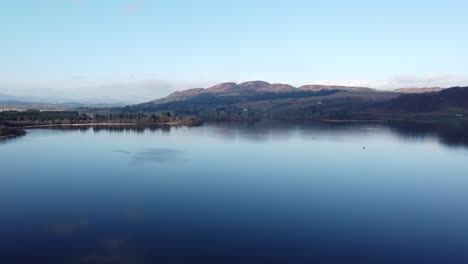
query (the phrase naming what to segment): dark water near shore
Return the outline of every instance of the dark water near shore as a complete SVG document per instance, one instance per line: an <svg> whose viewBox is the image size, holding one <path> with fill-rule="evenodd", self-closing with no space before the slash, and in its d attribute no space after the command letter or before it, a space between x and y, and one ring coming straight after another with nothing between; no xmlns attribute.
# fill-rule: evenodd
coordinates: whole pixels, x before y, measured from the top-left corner
<svg viewBox="0 0 468 264"><path fill-rule="evenodd" d="M468 263L468 129L460 124L438 126L407 124L390 125L369 124L291 123L263 122L252 124L206 124L201 127L185 128L126 128L30 129L27 136L4 141L0 145L0 263L321 263Z"/></svg>

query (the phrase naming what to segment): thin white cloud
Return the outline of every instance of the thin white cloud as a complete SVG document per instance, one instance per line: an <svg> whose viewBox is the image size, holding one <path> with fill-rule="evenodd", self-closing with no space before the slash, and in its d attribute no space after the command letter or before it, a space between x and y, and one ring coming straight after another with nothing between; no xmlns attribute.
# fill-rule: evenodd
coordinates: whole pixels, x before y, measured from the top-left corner
<svg viewBox="0 0 468 264"><path fill-rule="evenodd" d="M365 80L360 79L354 80L325 80L314 82L315 84L332 85L358 86L363 87L367 87L386 90L390 89L405 88L438 87L445 88L457 86L468 86L468 77L459 76L451 75L435 75L427 76L405 75L400 75L384 80Z"/></svg>
<svg viewBox="0 0 468 264"><path fill-rule="evenodd" d="M173 92L198 87L205 87L211 85L211 83L176 81L167 81L158 79L129 77L121 79L109 80L96 79L91 77L77 75L65 80L56 80L52 81L48 80L24 82L18 81L0 81L0 93L3 93L18 96L40 96L69 98L82 100L91 99L99 99L104 102L106 98L114 102L118 101L126 103L135 103L148 101L167 96Z"/></svg>
<svg viewBox="0 0 468 264"><path fill-rule="evenodd" d="M125 4L123 8L126 13L135 13L139 12L142 8L142 6L141 1L136 1L132 2Z"/></svg>
<svg viewBox="0 0 468 264"><path fill-rule="evenodd" d="M82 100L99 99L99 102L113 102L136 103L148 101L164 97L176 91L184 90L192 88L205 88L219 83L223 81L175 81L165 80L154 75L137 75L131 74L124 77L117 78L107 77L96 78L82 75L76 75L64 80L37 80L25 82L19 80L9 81L0 79L0 93L8 94L18 96L36 96L62 98L69 98ZM385 90L401 88L430 87L440 87L444 88L456 86L468 86L468 77L448 75L416 76L412 75L403 75L390 78L386 80L367 80L363 79L345 80L325 80L294 84L297 86L308 84L338 85L368 87Z"/></svg>

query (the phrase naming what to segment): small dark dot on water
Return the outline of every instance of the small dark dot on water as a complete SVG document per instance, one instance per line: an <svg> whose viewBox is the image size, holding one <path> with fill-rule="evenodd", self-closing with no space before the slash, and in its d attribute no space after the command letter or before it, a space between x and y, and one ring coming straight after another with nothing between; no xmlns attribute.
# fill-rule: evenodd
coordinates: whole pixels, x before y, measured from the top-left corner
<svg viewBox="0 0 468 264"><path fill-rule="evenodd" d="M366 149L364 146L363 149Z"/></svg>

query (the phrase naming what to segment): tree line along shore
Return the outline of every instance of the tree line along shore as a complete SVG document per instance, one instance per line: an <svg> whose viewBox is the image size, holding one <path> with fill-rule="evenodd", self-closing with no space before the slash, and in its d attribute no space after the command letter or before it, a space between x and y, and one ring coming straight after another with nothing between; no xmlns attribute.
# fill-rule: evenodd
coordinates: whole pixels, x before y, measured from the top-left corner
<svg viewBox="0 0 468 264"><path fill-rule="evenodd" d="M61 126L92 125L158 125L181 126L195 126L203 124L201 119L195 116L183 116L171 114L170 112L156 113L149 114L149 113L81 113L77 111L49 111L28 110L24 111L4 111L0 112L0 139L23 135L26 133L22 128L46 127Z"/></svg>

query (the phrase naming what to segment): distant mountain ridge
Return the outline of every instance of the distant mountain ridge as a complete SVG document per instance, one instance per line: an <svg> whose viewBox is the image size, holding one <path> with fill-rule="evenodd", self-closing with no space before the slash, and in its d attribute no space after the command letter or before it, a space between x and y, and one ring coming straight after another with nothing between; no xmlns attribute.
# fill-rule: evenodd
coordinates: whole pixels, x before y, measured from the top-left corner
<svg viewBox="0 0 468 264"><path fill-rule="evenodd" d="M468 87L454 87L452 88L444 89L437 92L409 94L404 94L396 98L389 101L385 104L385 109L392 111L403 112L417 112L419 113L441 111L456 111L464 109L468 109Z"/></svg>
<svg viewBox="0 0 468 264"><path fill-rule="evenodd" d="M201 117L205 120L248 120L261 118L298 119L326 119L339 120L360 119L367 120L416 118L421 114L427 115L432 114L436 115L455 116L454 113L468 113L468 88L450 88L444 89L436 87L418 88L407 88L392 90L381 90L365 87L326 85L305 85L298 87L286 84L276 83L272 84L264 81L252 81L237 84L233 82L223 83L207 88L198 88L175 92L167 97L140 104L125 107L122 112L171 112L177 115L196 115Z"/></svg>
<svg viewBox="0 0 468 264"><path fill-rule="evenodd" d="M175 92L164 98L158 99L151 101L156 104L165 103L173 101L179 101L192 99L192 97L209 94L219 96L241 96L265 93L289 93L309 91L337 90L360 91L375 91L375 89L364 87L337 86L327 85L305 85L297 87L288 84L276 83L270 83L263 81L250 81L237 84L238 83L230 82L223 83L207 88L196 88Z"/></svg>
<svg viewBox="0 0 468 264"><path fill-rule="evenodd" d="M17 96L1 93L0 94L0 109L14 109L23 110L28 109L51 110L70 110L75 108L84 107L118 107L125 106L126 104L115 100L105 99L75 99L59 97L47 96Z"/></svg>
<svg viewBox="0 0 468 264"><path fill-rule="evenodd" d="M207 88L197 88L174 92L167 97L143 103L121 107L84 107L78 104L73 106L77 111L89 113L135 113L164 114L177 117L194 116L206 121L243 120L254 120L262 118L287 119L342 120L415 120L422 118L429 120L468 116L468 87L456 87L443 89L438 87L416 88L407 88L392 90L381 90L365 87L326 85L305 85L297 87L288 84L276 83L270 83L263 81L251 81L242 83L226 82ZM25 107L36 108L33 104Z"/></svg>
<svg viewBox="0 0 468 264"><path fill-rule="evenodd" d="M331 91L369 92L392 92L400 94L410 94L439 92L445 89L437 87L405 88L401 88L392 90L379 90L367 87L351 86L330 85L310 84L297 87L288 84L278 83L270 83L263 81L248 81L250 82L237 83L231 82L221 83L208 88L194 88L175 92L166 97L151 101L151 103L160 104L177 101L183 101L193 99L194 97L206 95L223 96L242 96L266 93L272 93L276 94L281 93L289 93L309 91L322 91L326 90Z"/></svg>

